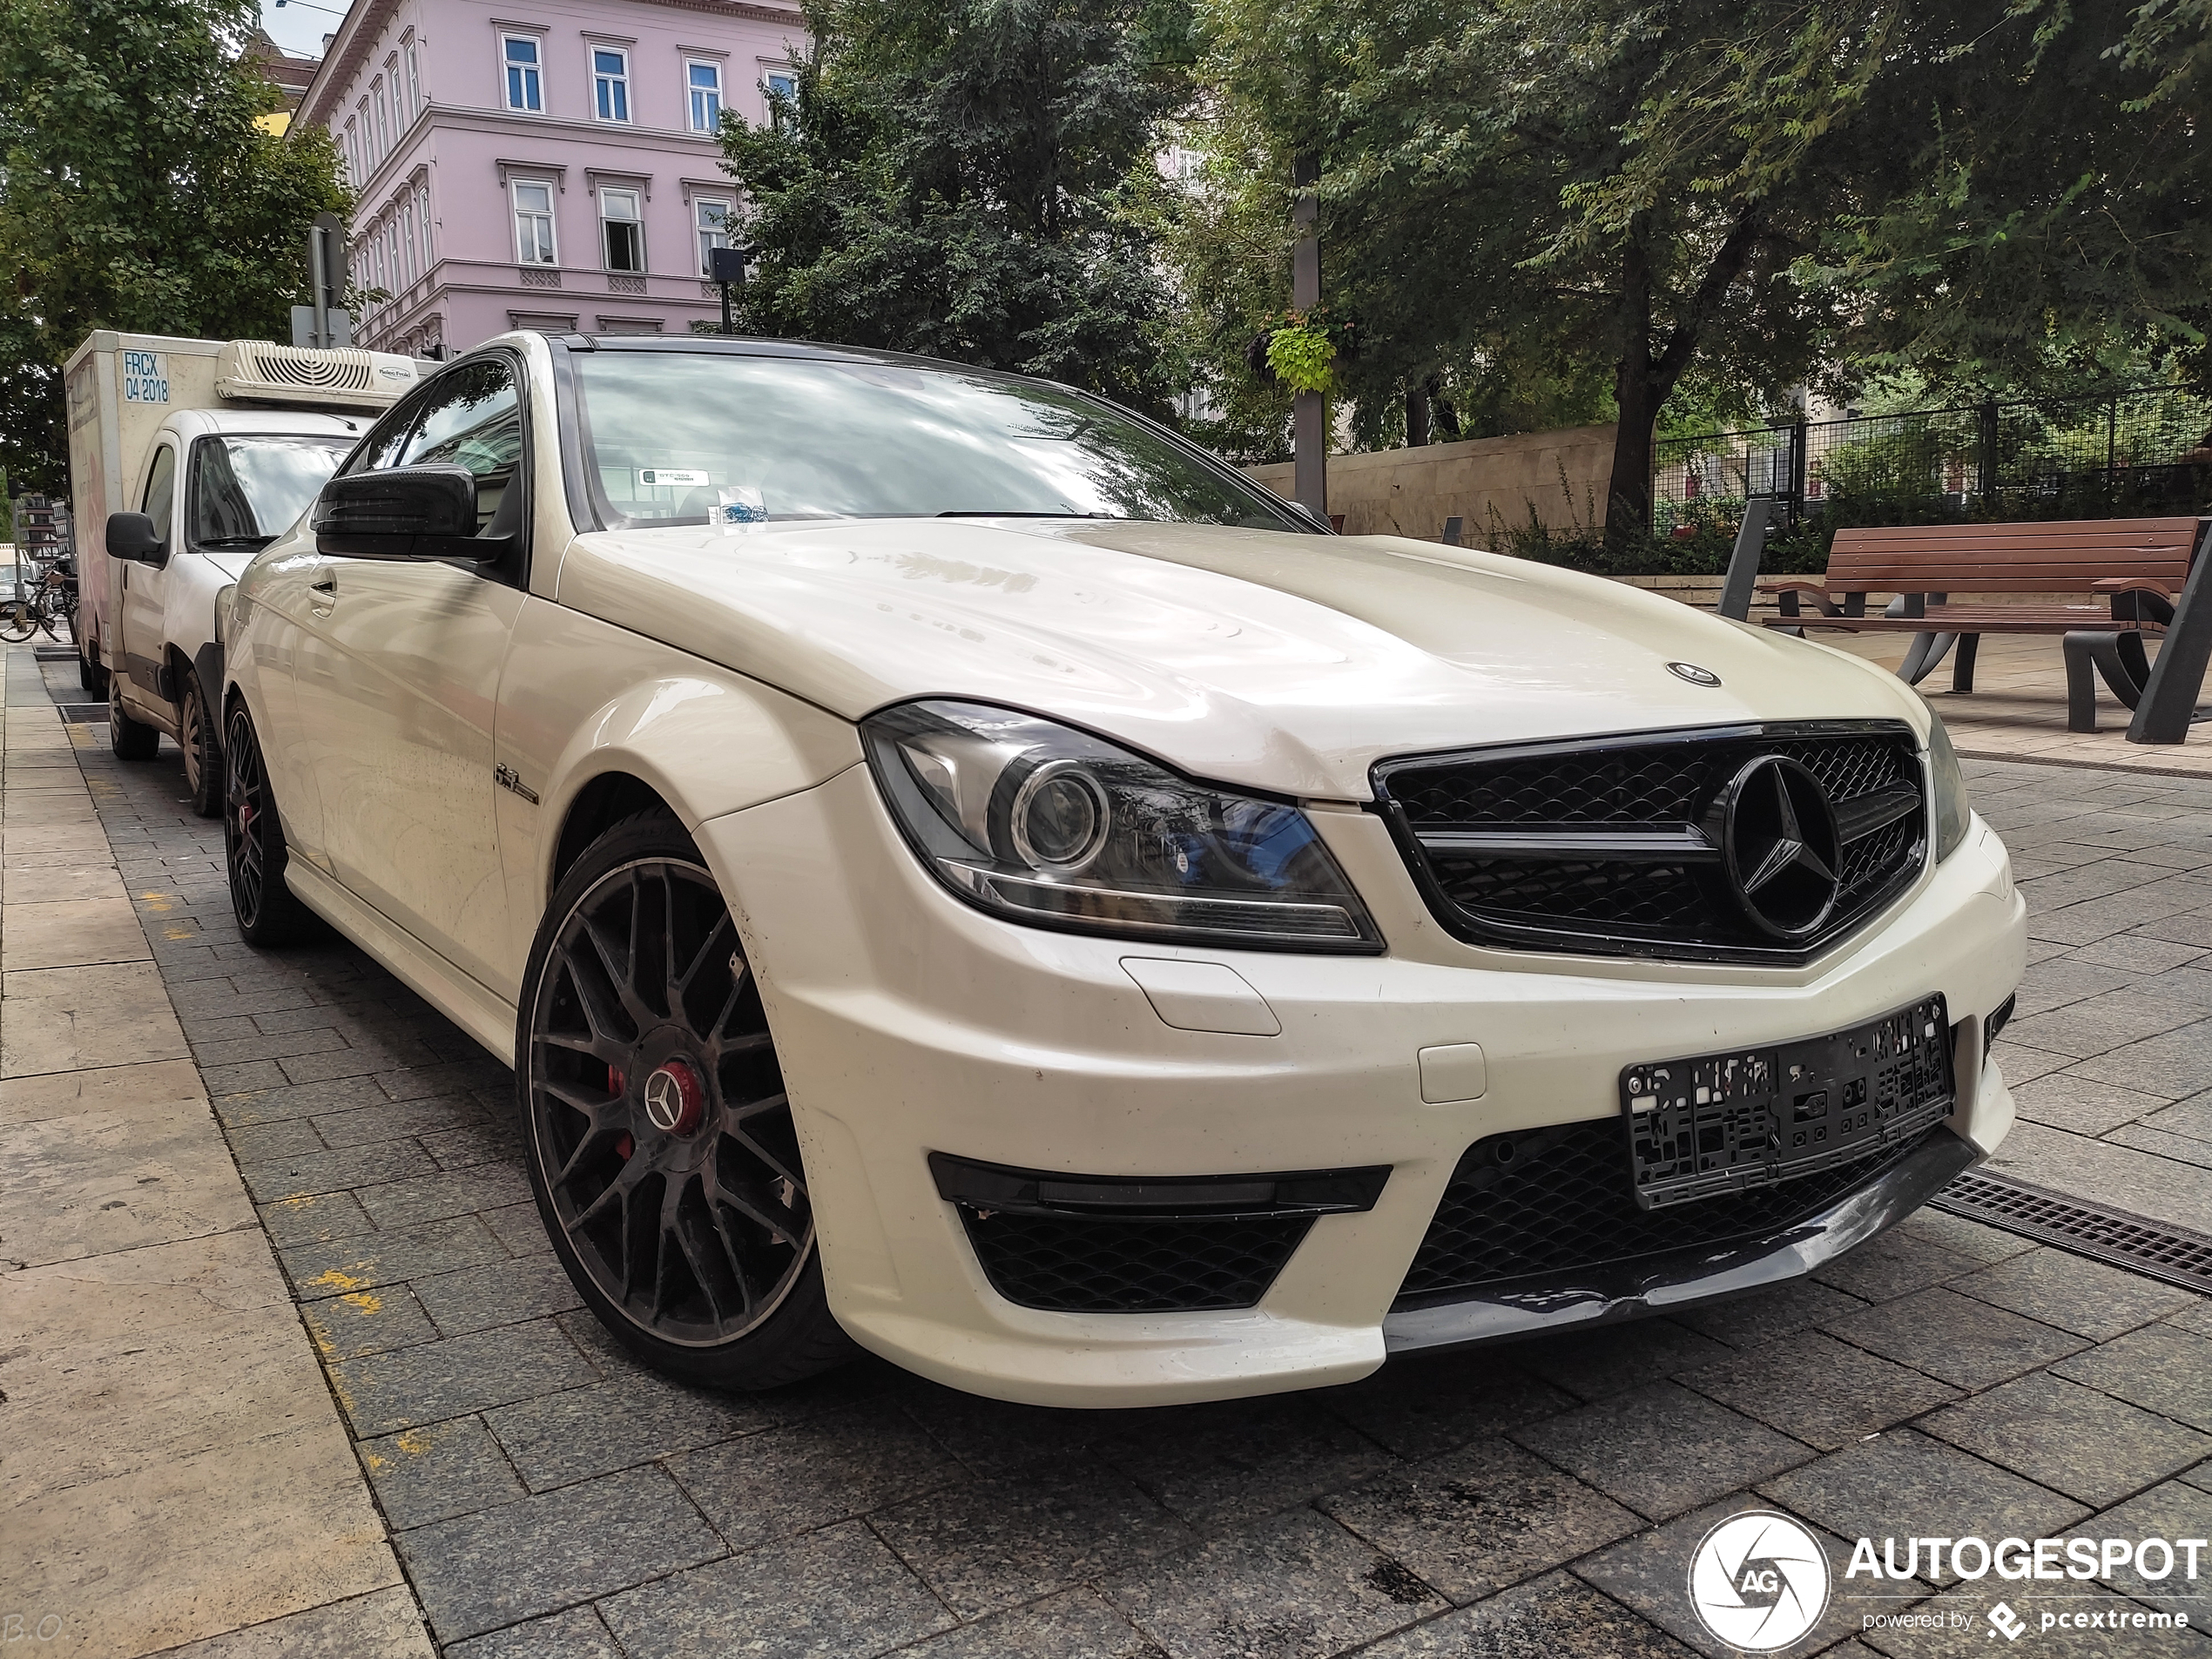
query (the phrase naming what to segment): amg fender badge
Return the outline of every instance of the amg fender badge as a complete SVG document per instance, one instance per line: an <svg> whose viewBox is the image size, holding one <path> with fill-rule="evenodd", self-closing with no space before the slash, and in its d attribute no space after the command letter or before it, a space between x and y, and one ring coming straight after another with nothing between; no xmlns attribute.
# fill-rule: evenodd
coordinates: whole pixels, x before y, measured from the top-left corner
<svg viewBox="0 0 2212 1659"><path fill-rule="evenodd" d="M1664 664L1668 671L1684 681L1705 688L1717 688L1723 684L1720 677L1710 670L1696 664L1676 661L1669 661Z"/></svg>
<svg viewBox="0 0 2212 1659"><path fill-rule="evenodd" d="M519 774L510 766L502 765L496 768L495 778L497 784L532 805L538 804L539 795L522 782Z"/></svg>

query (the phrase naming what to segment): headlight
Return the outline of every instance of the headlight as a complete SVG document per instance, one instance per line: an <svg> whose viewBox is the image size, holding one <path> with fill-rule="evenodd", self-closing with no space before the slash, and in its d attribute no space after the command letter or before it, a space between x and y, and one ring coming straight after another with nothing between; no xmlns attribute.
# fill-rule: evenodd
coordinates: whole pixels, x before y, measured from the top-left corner
<svg viewBox="0 0 2212 1659"><path fill-rule="evenodd" d="M1972 811L1957 755L1941 718L1931 711L1929 754L1936 827L1936 859L1939 863L1964 844Z"/></svg>
<svg viewBox="0 0 2212 1659"><path fill-rule="evenodd" d="M1378 952L1382 945L1357 897L1303 813L1289 805L1193 784L1143 759L1084 732L1018 711L949 700L900 705L867 718L860 728L873 772L898 824L932 875L963 900L996 915L1032 925L1158 941L1313 951Z"/></svg>

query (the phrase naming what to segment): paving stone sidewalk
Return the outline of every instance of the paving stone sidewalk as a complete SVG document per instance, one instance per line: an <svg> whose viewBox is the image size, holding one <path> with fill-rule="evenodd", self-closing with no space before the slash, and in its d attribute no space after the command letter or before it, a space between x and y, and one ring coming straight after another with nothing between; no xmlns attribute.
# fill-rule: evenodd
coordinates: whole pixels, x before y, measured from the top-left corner
<svg viewBox="0 0 2212 1659"><path fill-rule="evenodd" d="M5 652L4 757L0 759L0 1653L122 1656L163 1650L208 1659L322 1652L354 1659L425 1659L434 1652L293 1301L210 1106L78 766L71 732L58 717L29 648Z"/></svg>
<svg viewBox="0 0 2212 1659"><path fill-rule="evenodd" d="M244 948L231 922L217 825L188 815L173 751L145 765L82 752L105 826L207 1089L323 1358L414 1590L455 1659L685 1655L1007 1656L1635 1656L1723 1653L1691 1615L1683 1585L1693 1546L1717 1520L1751 1506L1790 1512L1825 1534L1838 1572L1858 1535L2205 1534L2212 1520L2212 1303L1933 1211L1790 1290L1595 1335L1393 1364L1360 1385L1258 1401L1109 1415L1011 1407L941 1389L870 1360L769 1396L714 1396L639 1370L583 1314L546 1248L515 1146L508 1073L382 971L338 941L267 955ZM2195 833L2212 785L1978 764L1979 799L2018 841L2040 941L2010 1055L2029 1078L2023 1172L2054 1183L2076 1161L2142 1208L2203 1216L2212 1126L2191 1102L2212 1080L2212 835ZM1881 1602L1844 1583L1816 1637L1794 1650L1891 1656L1982 1652L1997 1583L1883 1583ZM2094 1593L2212 1622L2212 1582L2117 1579ZM1928 1599L1970 1613L1965 1631L1862 1633L1861 1616ZM2184 1630L2135 1645L2040 1635L2039 1652L2212 1656L2212 1642ZM2005 1597L2031 1620L2048 1594L2080 1587L2004 1584Z"/></svg>

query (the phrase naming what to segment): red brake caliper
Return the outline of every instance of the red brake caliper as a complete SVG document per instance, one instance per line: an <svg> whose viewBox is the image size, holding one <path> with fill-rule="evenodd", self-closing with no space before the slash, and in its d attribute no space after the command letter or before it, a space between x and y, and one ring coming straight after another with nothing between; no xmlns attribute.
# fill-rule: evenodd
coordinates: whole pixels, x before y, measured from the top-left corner
<svg viewBox="0 0 2212 1659"><path fill-rule="evenodd" d="M619 1096L624 1092L626 1086L624 1074L618 1069L610 1064L607 1070L607 1086L610 1096ZM618 1157L627 1162L634 1151L634 1139L629 1133L625 1132L617 1140L615 1149Z"/></svg>

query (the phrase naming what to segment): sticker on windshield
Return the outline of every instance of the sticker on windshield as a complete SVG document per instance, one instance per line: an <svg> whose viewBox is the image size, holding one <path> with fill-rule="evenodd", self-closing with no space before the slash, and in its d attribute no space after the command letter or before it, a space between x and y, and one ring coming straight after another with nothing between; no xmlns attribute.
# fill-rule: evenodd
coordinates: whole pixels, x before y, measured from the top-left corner
<svg viewBox="0 0 2212 1659"><path fill-rule="evenodd" d="M689 488L707 487L711 482L710 474L703 470L661 468L637 469L637 480L639 488Z"/></svg>
<svg viewBox="0 0 2212 1659"><path fill-rule="evenodd" d="M759 489L750 485L730 485L718 489L715 521L725 534L732 534L750 525L765 522L768 516Z"/></svg>

